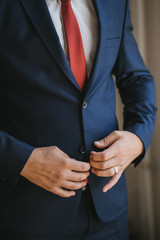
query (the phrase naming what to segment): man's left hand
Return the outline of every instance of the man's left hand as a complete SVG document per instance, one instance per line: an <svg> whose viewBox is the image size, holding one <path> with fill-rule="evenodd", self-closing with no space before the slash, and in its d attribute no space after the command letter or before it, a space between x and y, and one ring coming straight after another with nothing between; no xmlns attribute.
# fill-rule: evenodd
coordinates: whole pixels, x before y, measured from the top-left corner
<svg viewBox="0 0 160 240"><path fill-rule="evenodd" d="M103 192L106 192L116 184L120 178L124 170L129 166L131 162L135 159L143 152L144 148L143 144L139 137L136 135L130 132L126 131L115 131L103 139L99 141L94 142L94 144L97 148L104 149L103 151L99 152L92 151L90 154L90 163L92 168L91 171L96 175L100 177L112 177L108 183L103 187Z"/></svg>

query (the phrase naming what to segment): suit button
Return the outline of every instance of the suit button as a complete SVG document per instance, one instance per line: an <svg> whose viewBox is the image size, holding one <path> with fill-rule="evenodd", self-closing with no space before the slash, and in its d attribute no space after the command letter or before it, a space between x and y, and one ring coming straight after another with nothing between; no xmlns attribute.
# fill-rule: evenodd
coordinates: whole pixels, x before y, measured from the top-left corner
<svg viewBox="0 0 160 240"><path fill-rule="evenodd" d="M86 191L87 187L85 185L83 188L82 186L82 191Z"/></svg>
<svg viewBox="0 0 160 240"><path fill-rule="evenodd" d="M83 146L82 144L80 148L80 153L83 154L85 154L86 153L85 148L84 144Z"/></svg>
<svg viewBox="0 0 160 240"><path fill-rule="evenodd" d="M82 105L82 108L85 109L87 108L88 104L87 100L86 102L85 100Z"/></svg>

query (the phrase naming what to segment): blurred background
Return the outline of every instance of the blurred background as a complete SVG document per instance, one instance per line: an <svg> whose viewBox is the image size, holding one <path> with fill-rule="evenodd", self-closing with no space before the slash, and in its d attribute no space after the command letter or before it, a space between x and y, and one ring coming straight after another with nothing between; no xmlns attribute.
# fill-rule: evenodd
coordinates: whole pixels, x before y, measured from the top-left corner
<svg viewBox="0 0 160 240"><path fill-rule="evenodd" d="M157 117L156 126L151 145L149 150L145 158L137 168L131 166L127 169L126 173L128 185L129 214L130 228L131 235L130 240L160 240L160 111L157 111ZM145 62L155 79L157 99L157 106L160 110L160 0L130 0L131 17L134 28L134 35L137 41L141 53ZM122 127L122 110L123 106L121 105L118 93L117 94L117 113L120 124Z"/></svg>

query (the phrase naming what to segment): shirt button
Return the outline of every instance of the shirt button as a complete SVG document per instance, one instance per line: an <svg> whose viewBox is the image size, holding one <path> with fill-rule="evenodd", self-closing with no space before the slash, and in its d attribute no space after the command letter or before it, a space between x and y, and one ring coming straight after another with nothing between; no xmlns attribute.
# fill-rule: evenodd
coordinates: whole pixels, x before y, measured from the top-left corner
<svg viewBox="0 0 160 240"><path fill-rule="evenodd" d="M87 100L86 102L85 100L82 105L82 108L85 109L87 108L88 104Z"/></svg>
<svg viewBox="0 0 160 240"><path fill-rule="evenodd" d="M80 152L81 154L85 154L86 153L85 148L84 144L83 146L82 144L80 147Z"/></svg>

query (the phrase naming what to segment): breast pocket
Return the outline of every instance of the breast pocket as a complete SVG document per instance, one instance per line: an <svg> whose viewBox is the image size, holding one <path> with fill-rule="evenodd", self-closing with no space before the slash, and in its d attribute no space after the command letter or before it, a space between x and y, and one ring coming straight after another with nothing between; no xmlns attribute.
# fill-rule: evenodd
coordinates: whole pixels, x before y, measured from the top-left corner
<svg viewBox="0 0 160 240"><path fill-rule="evenodd" d="M105 48L111 48L118 47L120 43L120 37L118 36L116 37L110 37L106 38L105 44Z"/></svg>

